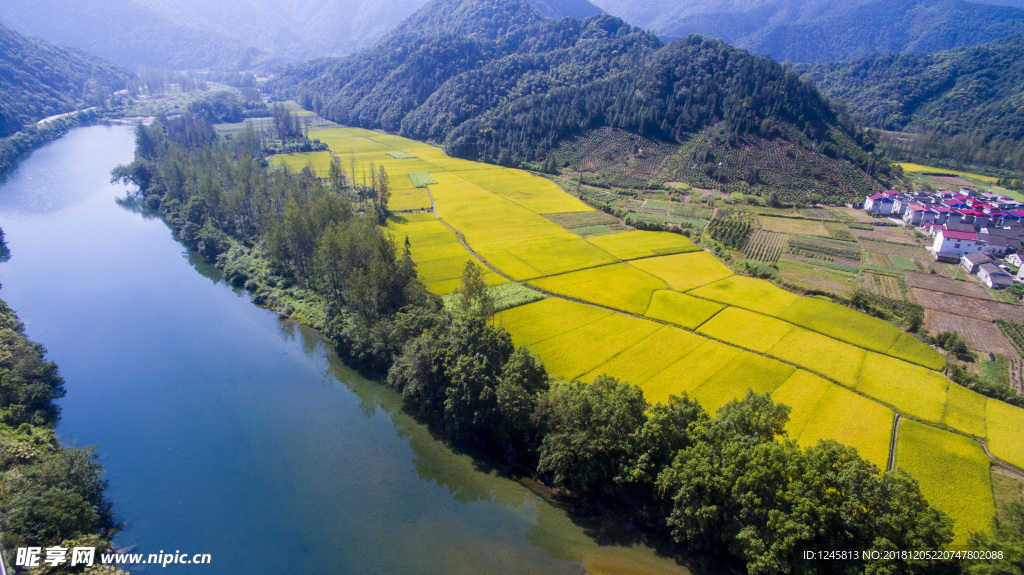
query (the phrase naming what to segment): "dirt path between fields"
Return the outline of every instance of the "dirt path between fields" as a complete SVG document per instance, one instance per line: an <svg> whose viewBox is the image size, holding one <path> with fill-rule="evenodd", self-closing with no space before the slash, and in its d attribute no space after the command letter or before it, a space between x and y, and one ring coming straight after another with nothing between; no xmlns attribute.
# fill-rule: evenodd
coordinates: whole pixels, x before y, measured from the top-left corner
<svg viewBox="0 0 1024 575"><path fill-rule="evenodd" d="M467 244L463 235L437 215L436 207L428 186L427 188L435 218L454 233L463 247L487 268L510 282L525 284L549 297L566 300L649 321L695 333L695 330L689 330L675 324L636 314L553 293L514 279L495 267ZM746 351L767 357L813 374L892 410L896 415L892 431L887 469L891 470L895 468L896 458L896 448L899 426L905 415L895 407L843 385L824 375L802 366L726 342L701 333L702 337ZM961 432L947 429L949 431L976 441L982 446L984 452L993 462L995 470L1008 476L1024 481L1024 470L1003 461L991 454L985 441ZM924 424L941 429L945 427L911 417L909 418Z"/></svg>

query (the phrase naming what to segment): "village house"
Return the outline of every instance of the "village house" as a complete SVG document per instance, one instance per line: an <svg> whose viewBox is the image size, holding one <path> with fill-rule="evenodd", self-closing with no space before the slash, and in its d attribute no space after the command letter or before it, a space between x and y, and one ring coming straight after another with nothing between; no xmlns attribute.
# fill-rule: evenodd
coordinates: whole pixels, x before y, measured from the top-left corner
<svg viewBox="0 0 1024 575"><path fill-rule="evenodd" d="M978 237L983 237L984 246L982 251L988 255L993 257L1000 258L1012 253L1020 251L1022 245L1019 239L1015 237L1009 237L1001 235L982 234Z"/></svg>
<svg viewBox="0 0 1024 575"><path fill-rule="evenodd" d="M946 261L957 264L964 255L981 251L982 245L978 242L977 232L960 232L943 229L937 232L931 249L937 260Z"/></svg>
<svg viewBox="0 0 1024 575"><path fill-rule="evenodd" d="M982 252L977 252L965 255L961 259L960 267L969 274L976 274L983 264L988 264L993 263L993 260L987 255Z"/></svg>
<svg viewBox="0 0 1024 575"><path fill-rule="evenodd" d="M907 207L907 210L902 219L910 225L917 226L921 226L935 223L937 214L929 208L918 204L912 204Z"/></svg>
<svg viewBox="0 0 1024 575"><path fill-rule="evenodd" d="M996 265L991 263L981 265L977 273L977 277L990 288L997 289L1008 287L1014 283L1012 277Z"/></svg>
<svg viewBox="0 0 1024 575"><path fill-rule="evenodd" d="M878 193L866 197L863 208L865 211L882 215L887 215L891 214L893 208L894 200L885 194L883 193Z"/></svg>

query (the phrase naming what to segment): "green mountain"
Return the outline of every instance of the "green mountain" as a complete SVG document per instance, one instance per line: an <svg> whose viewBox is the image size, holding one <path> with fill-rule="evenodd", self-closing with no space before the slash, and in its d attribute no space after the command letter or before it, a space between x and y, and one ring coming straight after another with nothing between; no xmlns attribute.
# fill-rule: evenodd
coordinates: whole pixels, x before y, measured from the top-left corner
<svg viewBox="0 0 1024 575"><path fill-rule="evenodd" d="M0 24L0 138L7 137L27 124L33 124L42 118L89 106L94 93L124 87L128 74L98 59L79 52L59 47L34 38L26 37Z"/></svg>
<svg viewBox="0 0 1024 575"><path fill-rule="evenodd" d="M863 116L869 125L887 130L908 131L936 136L948 150L934 149L938 155L950 158L959 156L962 162L1024 171L1024 152L1019 144L1024 140L1024 33L979 46L933 54L877 54L851 63L808 66L804 68L823 92L847 102L851 112Z"/></svg>
<svg viewBox="0 0 1024 575"><path fill-rule="evenodd" d="M780 170L793 167L786 158L817 163L779 185L796 194L810 187L831 196L859 193L872 184L855 169L882 170L887 168L860 146L863 137L809 83L801 82L796 73L767 58L755 56L717 41L691 37L665 45L654 35L605 14L581 20L547 18L525 0L434 0L372 48L346 58L320 60L289 70L273 86L338 123L399 132L408 137L442 143L451 154L500 163L541 162L551 150L605 127L690 149L675 162L700 179L714 178L717 188L745 181L757 195L767 191L759 171L772 162ZM749 149L764 149L763 167L746 160L729 161Z"/></svg>
<svg viewBox="0 0 1024 575"><path fill-rule="evenodd" d="M694 33L723 39L732 44L776 59L800 62L847 61L882 51L905 52L932 52L980 44L1024 30L1024 11L1020 7L998 6L958 0L852 0L841 2L829 0L598 0L601 8L634 24L651 30L665 38L674 38ZM990 3L1010 4L1017 0Z"/></svg>

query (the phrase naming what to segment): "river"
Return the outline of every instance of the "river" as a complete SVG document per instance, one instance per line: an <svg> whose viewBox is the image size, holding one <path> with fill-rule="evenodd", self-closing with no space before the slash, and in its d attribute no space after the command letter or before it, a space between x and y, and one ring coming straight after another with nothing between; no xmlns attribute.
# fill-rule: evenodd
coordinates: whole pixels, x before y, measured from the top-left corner
<svg viewBox="0 0 1024 575"><path fill-rule="evenodd" d="M77 129L31 154L0 186L0 221L13 257L0 266L1 296L21 315L29 337L44 344L67 382L58 434L66 444L98 446L118 520L126 525L116 539L118 546L146 554L159 552L210 553L212 566L135 567L132 572L247 574L278 573L578 573L582 572L687 573L644 546L599 545L571 519L520 484L487 471L469 457L454 453L401 411L401 399L381 385L363 379L340 362L315 332L253 305L245 294L226 285L213 268L183 248L159 219L148 218L117 203L127 189L109 183L110 169L133 158L133 128L124 126L92 126Z"/></svg>

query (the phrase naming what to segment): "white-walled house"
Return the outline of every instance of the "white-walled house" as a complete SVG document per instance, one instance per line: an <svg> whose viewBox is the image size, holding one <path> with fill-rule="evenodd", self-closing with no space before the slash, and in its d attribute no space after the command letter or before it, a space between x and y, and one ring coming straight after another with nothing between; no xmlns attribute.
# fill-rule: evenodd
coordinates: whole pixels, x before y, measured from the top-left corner
<svg viewBox="0 0 1024 575"><path fill-rule="evenodd" d="M978 240L978 236L976 232L965 232L951 231L943 229L938 231L935 237L931 250L935 255L937 259L944 256L944 259L955 259L958 263L960 259L964 255L981 251L982 245Z"/></svg>
<svg viewBox="0 0 1024 575"><path fill-rule="evenodd" d="M1012 277L996 265L991 263L987 263L980 266L977 272L977 277L990 288L998 289L1007 287L1013 284Z"/></svg>
<svg viewBox="0 0 1024 575"><path fill-rule="evenodd" d="M866 211L883 215L889 215L892 211L894 202L892 198L883 193L878 193L867 197L866 196L863 208Z"/></svg>

